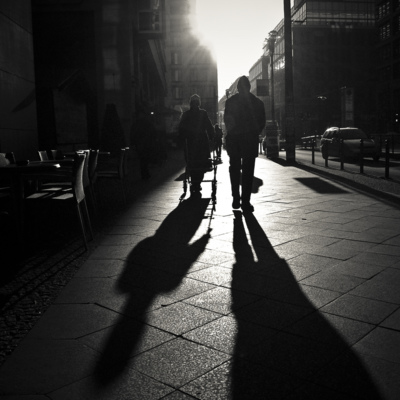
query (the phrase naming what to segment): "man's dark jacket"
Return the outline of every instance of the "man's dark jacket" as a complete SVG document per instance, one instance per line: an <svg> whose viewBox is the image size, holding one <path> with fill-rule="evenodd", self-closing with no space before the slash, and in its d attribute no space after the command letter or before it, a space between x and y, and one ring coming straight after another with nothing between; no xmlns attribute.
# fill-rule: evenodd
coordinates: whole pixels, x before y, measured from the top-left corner
<svg viewBox="0 0 400 400"><path fill-rule="evenodd" d="M257 157L259 146L259 136L265 126L266 120L265 111L263 102L251 93L239 93L227 99L225 106L224 120L227 131L226 141L228 153L230 157Z"/></svg>

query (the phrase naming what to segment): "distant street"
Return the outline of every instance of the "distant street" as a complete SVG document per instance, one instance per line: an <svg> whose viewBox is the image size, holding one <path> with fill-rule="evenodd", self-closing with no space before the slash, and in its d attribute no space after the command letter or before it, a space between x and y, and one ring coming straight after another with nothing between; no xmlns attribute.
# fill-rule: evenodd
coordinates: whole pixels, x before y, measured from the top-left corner
<svg viewBox="0 0 400 400"><path fill-rule="evenodd" d="M370 158L364 159L364 174L381 178L385 178L385 158L383 155L377 163ZM396 181L400 182L400 160L390 160L389 167L389 178ZM311 150L296 149L296 160L300 162L311 162L312 156ZM357 163L344 162L344 170L354 173L360 173L360 165ZM328 167L332 169L340 170L340 159L332 157L328 159ZM320 151L315 151L315 164L319 166L325 166L325 161L322 157ZM285 153L284 151L280 153L285 158Z"/></svg>

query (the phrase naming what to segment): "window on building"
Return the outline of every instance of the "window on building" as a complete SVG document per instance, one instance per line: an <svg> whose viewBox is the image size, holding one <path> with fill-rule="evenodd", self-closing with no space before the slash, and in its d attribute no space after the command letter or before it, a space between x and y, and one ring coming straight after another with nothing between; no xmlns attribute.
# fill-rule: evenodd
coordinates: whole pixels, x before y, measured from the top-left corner
<svg viewBox="0 0 400 400"><path fill-rule="evenodd" d="M379 28L379 34L380 40L385 40L389 38L390 38L391 31L390 28L390 23L388 22Z"/></svg>
<svg viewBox="0 0 400 400"><path fill-rule="evenodd" d="M140 33L141 32L161 32L160 4L158 0L139 0L138 23Z"/></svg>
<svg viewBox="0 0 400 400"><path fill-rule="evenodd" d="M183 95L182 94L182 88L178 86L176 86L172 88L173 95L174 99L182 99Z"/></svg>
<svg viewBox="0 0 400 400"><path fill-rule="evenodd" d="M203 68L191 68L190 71L190 81L194 82L199 81L206 81L207 79L207 70Z"/></svg>
<svg viewBox="0 0 400 400"><path fill-rule="evenodd" d="M379 20L389 15L390 11L390 1L386 1L378 5L377 10L377 16L378 20Z"/></svg>
<svg viewBox="0 0 400 400"><path fill-rule="evenodd" d="M176 69L172 71L172 79L174 82L178 82L182 80L182 76L181 71L180 69Z"/></svg>
<svg viewBox="0 0 400 400"><path fill-rule="evenodd" d="M177 65L181 64L181 56L179 52L172 52L171 57L171 62L173 65Z"/></svg>

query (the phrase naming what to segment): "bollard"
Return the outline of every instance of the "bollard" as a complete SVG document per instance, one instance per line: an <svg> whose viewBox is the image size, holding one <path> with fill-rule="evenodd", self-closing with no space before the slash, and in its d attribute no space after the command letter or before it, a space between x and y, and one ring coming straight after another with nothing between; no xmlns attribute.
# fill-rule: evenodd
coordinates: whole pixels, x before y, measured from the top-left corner
<svg viewBox="0 0 400 400"><path fill-rule="evenodd" d="M329 150L329 142L326 142L326 146L327 150L326 151L326 155L327 155L325 159L325 167L328 167Z"/></svg>
<svg viewBox="0 0 400 400"><path fill-rule="evenodd" d="M386 140L385 143L385 178L388 179L389 179L389 157L390 147L389 140Z"/></svg>
<svg viewBox="0 0 400 400"><path fill-rule="evenodd" d="M343 139L340 139L340 170L344 170L344 161L343 146L344 148L343 143Z"/></svg>
<svg viewBox="0 0 400 400"><path fill-rule="evenodd" d="M328 167L329 150L329 142L325 142L326 150L325 166L326 167Z"/></svg>
<svg viewBox="0 0 400 400"><path fill-rule="evenodd" d="M311 144L312 156L312 163L314 166L315 162L315 140L313 139Z"/></svg>
<svg viewBox="0 0 400 400"><path fill-rule="evenodd" d="M360 172L361 174L364 173L364 142L362 138L360 141L360 156L359 154L360 162Z"/></svg>

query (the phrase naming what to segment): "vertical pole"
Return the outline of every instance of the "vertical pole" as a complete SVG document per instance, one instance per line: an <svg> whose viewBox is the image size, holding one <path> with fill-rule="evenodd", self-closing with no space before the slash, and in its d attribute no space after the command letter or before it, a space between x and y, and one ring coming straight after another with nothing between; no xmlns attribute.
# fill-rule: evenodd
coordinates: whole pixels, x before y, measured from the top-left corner
<svg viewBox="0 0 400 400"><path fill-rule="evenodd" d="M340 169L343 170L344 168L344 160L343 147L344 147L343 143L343 139L340 139Z"/></svg>
<svg viewBox="0 0 400 400"><path fill-rule="evenodd" d="M311 146L312 154L312 163L314 166L315 162L315 139L312 139L311 144L312 148Z"/></svg>
<svg viewBox="0 0 400 400"><path fill-rule="evenodd" d="M389 177L389 146L389 142L387 139L385 142L385 178L388 179Z"/></svg>
<svg viewBox="0 0 400 400"><path fill-rule="evenodd" d="M291 11L290 0L284 0L284 30L285 52L285 123L286 145L286 160L291 163L295 162L295 143L294 120L294 109L293 86L293 74L292 51L292 38L291 15Z"/></svg>
<svg viewBox="0 0 400 400"><path fill-rule="evenodd" d="M274 88L274 66L273 64L274 54L275 53L271 52L270 57L271 62L270 60L271 66L270 64L271 72L271 119L274 123L275 121L275 107Z"/></svg>
<svg viewBox="0 0 400 400"><path fill-rule="evenodd" d="M328 167L329 150L329 142L326 142L326 154L325 163L325 167Z"/></svg>
<svg viewBox="0 0 400 400"><path fill-rule="evenodd" d="M362 138L360 141L360 173L364 173L364 142Z"/></svg>

